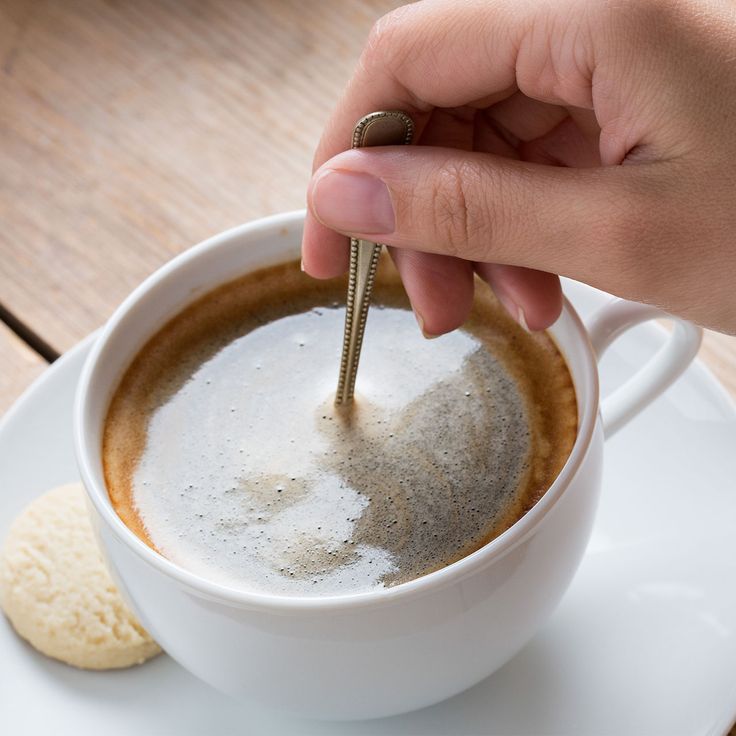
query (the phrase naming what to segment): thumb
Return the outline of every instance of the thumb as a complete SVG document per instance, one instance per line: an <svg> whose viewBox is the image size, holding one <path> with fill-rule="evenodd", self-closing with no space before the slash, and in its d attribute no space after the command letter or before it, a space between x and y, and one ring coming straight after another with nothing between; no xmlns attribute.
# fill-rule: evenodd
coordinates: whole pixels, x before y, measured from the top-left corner
<svg viewBox="0 0 736 736"><path fill-rule="evenodd" d="M644 166L575 169L528 163L483 153L417 146L345 151L326 162L314 174L307 194L310 211L320 223L341 233L402 248L444 254L477 262L493 262L537 269L565 275L613 289L624 265L616 259L617 250L625 254L641 223L651 222L652 207L640 178Z"/></svg>

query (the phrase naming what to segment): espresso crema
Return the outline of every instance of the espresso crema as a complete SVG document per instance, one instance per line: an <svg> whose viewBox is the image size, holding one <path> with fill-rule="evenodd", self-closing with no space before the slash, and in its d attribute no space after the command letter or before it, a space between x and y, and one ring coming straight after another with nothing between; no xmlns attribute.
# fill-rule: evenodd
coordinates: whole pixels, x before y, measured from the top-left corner
<svg viewBox="0 0 736 736"><path fill-rule="evenodd" d="M535 504L560 471L572 449L577 427L576 399L567 365L548 334L527 334L508 317L484 285L478 284L473 313L464 328L434 340L423 339L392 264L382 261L367 326L353 405L333 406L344 319L344 279L318 283L301 273L297 262L262 270L221 287L190 305L148 342L128 369L114 395L106 420L103 453L107 486L116 512L140 538L170 560L204 577L235 588L285 595L322 596L365 591L414 579L469 555L509 527Z"/></svg>

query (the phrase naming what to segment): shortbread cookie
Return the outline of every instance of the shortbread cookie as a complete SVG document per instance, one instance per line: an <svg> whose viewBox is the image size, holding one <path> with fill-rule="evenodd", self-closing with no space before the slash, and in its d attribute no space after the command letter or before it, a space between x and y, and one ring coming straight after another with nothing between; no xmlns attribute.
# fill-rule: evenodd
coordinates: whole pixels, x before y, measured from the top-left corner
<svg viewBox="0 0 736 736"><path fill-rule="evenodd" d="M91 527L82 486L78 484L69 484L51 490L31 503L14 522L0 554L0 605L18 633L44 654L80 668L97 669L121 668L141 663L159 653L160 649L138 622L120 596L103 562Z"/></svg>

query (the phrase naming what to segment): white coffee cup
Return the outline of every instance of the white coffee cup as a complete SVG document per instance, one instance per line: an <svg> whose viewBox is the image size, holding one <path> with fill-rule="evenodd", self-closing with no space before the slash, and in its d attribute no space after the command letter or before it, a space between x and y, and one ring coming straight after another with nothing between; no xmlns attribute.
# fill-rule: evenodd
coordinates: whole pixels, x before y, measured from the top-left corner
<svg viewBox="0 0 736 736"><path fill-rule="evenodd" d="M169 319L203 293L248 272L298 257L304 212L293 212L259 220L220 234L183 253L147 279L118 308L95 343L80 378L75 411L75 439L78 465L91 502L97 535L116 580L145 627L176 661L212 686L239 697L270 703L276 708L315 717L352 719L392 715L435 703L476 684L511 658L530 638L560 600L580 562L590 534L601 483L604 438L620 428L677 377L695 356L701 339L700 329L680 320L658 354L599 407L597 358L618 335L638 322L667 316L649 306L619 301L606 305L586 328L568 302L551 332L565 356L573 377L578 400L579 428L574 448L562 472L540 501L517 524L476 552L436 572L390 588L343 596L287 597L230 589L181 568L150 549L125 526L110 504L104 481L101 453L103 425L109 400L122 374L143 344Z"/></svg>

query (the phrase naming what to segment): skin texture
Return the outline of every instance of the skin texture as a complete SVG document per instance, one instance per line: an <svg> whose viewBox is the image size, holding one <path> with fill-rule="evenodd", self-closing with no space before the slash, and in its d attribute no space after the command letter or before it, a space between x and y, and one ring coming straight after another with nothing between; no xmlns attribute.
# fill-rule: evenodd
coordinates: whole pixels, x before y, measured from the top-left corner
<svg viewBox="0 0 736 736"><path fill-rule="evenodd" d="M644 301L719 331L736 333L736 246L736 5L728 0L484 0L425 0L394 11L376 22L355 71L326 126L315 155L303 245L303 268L315 278L328 278L346 271L348 262L346 234L386 243L391 249L420 324L427 337L450 331L462 323L472 302L473 270L489 283L511 314L531 330L547 328L560 313L559 273L630 299ZM357 119L378 109L401 109L412 115L417 128L416 145L346 151Z"/></svg>

